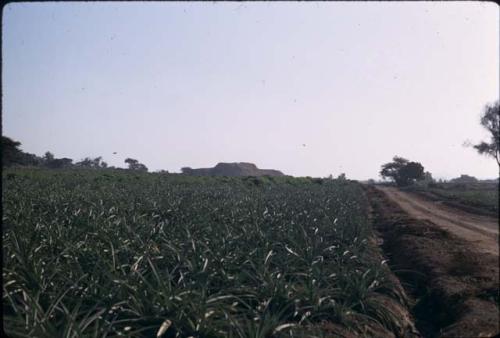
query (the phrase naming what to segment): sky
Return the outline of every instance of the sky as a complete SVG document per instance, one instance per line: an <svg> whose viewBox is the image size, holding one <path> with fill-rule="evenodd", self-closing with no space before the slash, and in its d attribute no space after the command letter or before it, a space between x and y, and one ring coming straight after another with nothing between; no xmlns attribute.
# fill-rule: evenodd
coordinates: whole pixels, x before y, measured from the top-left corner
<svg viewBox="0 0 500 338"><path fill-rule="evenodd" d="M50 150L57 157L81 158L102 156L109 165L125 167L124 158L136 158L150 169L179 172L181 167L210 167L219 162L252 162L261 168L278 169L289 175L322 177L344 173L351 179L378 178L379 167L397 155L419 162L437 178L450 178L465 174L483 178L497 178L498 167L494 159L478 155L473 149L462 146L467 141L477 143L490 137L478 122L485 105L499 99L499 7L491 2L274 2L189 2L167 3L127 2L121 3L63 2L59 3L11 3L3 7L2 52L2 134L21 142L24 151L41 155Z"/></svg>

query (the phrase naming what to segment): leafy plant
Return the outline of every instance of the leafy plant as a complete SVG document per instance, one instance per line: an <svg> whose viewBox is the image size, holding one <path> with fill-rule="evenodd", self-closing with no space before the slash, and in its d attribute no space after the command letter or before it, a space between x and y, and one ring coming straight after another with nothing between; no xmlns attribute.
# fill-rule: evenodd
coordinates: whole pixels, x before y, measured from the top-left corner
<svg viewBox="0 0 500 338"><path fill-rule="evenodd" d="M232 177L197 177L124 171L64 170L59 171L19 169L3 173L3 299L4 329L12 337L52 337L62 334L68 337L140 336L187 337L248 337L307 336L307 332L317 332L325 322L343 326L354 332L362 332L361 319L389 328L397 327L397 318L375 300L381 295L402 302L387 276L387 267L376 260L368 240L371 233L361 186L349 181L300 179L281 177L254 180Z"/></svg>

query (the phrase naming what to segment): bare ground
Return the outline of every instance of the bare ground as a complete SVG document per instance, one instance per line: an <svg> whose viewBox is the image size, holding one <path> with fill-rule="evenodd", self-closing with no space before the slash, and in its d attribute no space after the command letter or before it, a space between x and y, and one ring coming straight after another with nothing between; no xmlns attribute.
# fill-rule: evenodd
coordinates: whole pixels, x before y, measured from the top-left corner
<svg viewBox="0 0 500 338"><path fill-rule="evenodd" d="M491 206L486 205L482 203L461 200L450 196L444 196L429 190L410 190L411 194L422 196L424 200L430 201L450 207L453 209L459 209L471 214L488 216L492 218L498 219L499 215L498 210Z"/></svg>
<svg viewBox="0 0 500 338"><path fill-rule="evenodd" d="M434 224L470 242L477 250L494 254L498 256L499 251L498 242L498 219L491 217L478 215L470 213L435 202L424 199L422 196L401 191L396 188L390 187L376 187L382 190L389 199L396 203L413 218L429 221Z"/></svg>
<svg viewBox="0 0 500 338"><path fill-rule="evenodd" d="M365 187L372 204L374 227L382 240L381 246L390 260L390 266L402 282L408 292L413 298L412 311L415 318L417 327L423 337L492 337L499 334L499 309L498 220L480 217L427 201L419 197L403 193L393 188L385 188Z"/></svg>

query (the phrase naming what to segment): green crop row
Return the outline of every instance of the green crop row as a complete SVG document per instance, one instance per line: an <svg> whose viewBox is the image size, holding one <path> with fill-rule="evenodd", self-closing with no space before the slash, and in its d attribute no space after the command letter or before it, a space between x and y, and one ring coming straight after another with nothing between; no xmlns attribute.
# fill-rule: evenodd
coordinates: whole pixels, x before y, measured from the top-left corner
<svg viewBox="0 0 500 338"><path fill-rule="evenodd" d="M367 203L359 185L350 181L283 178L219 178L123 172L70 170L60 171L18 169L3 172L3 314L5 331L12 337L92 337L119 336L146 337L310 337L331 336L336 329L362 335L368 325L375 323L393 332L400 332L400 317L385 305L388 298L403 303L403 297L390 279L388 269L370 242L371 231L367 213Z"/></svg>

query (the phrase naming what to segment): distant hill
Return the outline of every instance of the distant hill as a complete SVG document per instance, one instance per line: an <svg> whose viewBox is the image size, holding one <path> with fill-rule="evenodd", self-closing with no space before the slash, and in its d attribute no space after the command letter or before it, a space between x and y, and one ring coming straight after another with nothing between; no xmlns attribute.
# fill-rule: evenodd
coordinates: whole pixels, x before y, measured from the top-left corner
<svg viewBox="0 0 500 338"><path fill-rule="evenodd" d="M215 167L211 168L201 168L195 169L187 167L182 168L182 173L187 175L200 176L285 176L281 171L270 169L259 169L255 164L251 163L241 162L236 163L218 163Z"/></svg>

